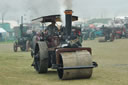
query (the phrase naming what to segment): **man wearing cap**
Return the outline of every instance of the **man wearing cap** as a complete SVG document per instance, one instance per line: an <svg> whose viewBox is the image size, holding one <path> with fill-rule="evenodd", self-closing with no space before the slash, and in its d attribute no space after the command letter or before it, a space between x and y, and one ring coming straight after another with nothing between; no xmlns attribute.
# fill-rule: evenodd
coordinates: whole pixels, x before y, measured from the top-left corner
<svg viewBox="0 0 128 85"><path fill-rule="evenodd" d="M56 23L57 22L53 21L52 22L46 29L47 34L52 36L56 34L57 34L58 30L57 26L55 25Z"/></svg>

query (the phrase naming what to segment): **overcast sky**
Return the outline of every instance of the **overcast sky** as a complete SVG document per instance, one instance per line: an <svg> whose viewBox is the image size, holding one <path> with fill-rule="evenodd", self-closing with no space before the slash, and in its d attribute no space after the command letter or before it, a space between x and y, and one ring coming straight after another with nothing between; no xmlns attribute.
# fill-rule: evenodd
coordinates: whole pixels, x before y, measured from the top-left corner
<svg viewBox="0 0 128 85"><path fill-rule="evenodd" d="M64 0L0 0L0 16L3 15L4 15L4 18L10 20L8 19L18 20L22 15L26 17L29 20L36 17L47 15L55 14L59 14L61 11L59 10L63 9L64 6L61 6L64 4L62 4ZM123 16L128 16L128 0L66 0L68 1L68 5L71 5L74 12L74 15L77 15L82 18L102 17L106 17ZM0 18L1 20L1 16Z"/></svg>

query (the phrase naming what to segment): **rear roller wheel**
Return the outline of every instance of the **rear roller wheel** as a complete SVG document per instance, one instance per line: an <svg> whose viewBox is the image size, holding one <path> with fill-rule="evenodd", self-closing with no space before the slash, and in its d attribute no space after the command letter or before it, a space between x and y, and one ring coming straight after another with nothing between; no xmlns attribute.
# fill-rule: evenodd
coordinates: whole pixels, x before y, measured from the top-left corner
<svg viewBox="0 0 128 85"><path fill-rule="evenodd" d="M35 64L34 67L38 73L47 73L48 69L48 64L47 66L48 60L48 59L41 60L40 58L40 54L38 54L40 53L36 54L35 60Z"/></svg>
<svg viewBox="0 0 128 85"><path fill-rule="evenodd" d="M34 57L34 63L35 63L34 67L38 73L47 73L48 69L48 58L46 58L42 59L43 55L40 53L43 52L42 50L37 47L36 49L36 53Z"/></svg>

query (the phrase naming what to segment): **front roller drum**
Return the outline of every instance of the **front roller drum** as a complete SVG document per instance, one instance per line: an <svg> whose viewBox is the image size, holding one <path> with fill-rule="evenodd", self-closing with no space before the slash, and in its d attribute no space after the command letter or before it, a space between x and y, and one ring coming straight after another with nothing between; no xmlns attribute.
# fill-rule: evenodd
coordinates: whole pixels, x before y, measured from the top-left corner
<svg viewBox="0 0 128 85"><path fill-rule="evenodd" d="M104 37L101 38L97 41L102 42L106 42L106 39L105 41Z"/></svg>
<svg viewBox="0 0 128 85"><path fill-rule="evenodd" d="M92 75L92 70L93 72L92 68L88 68L92 66L92 59L91 61L92 56L90 54L87 50L82 50L84 51L69 52L65 52L60 54L61 56L61 65L63 66L60 66L64 69L58 69L58 74L59 78L64 80L69 79L75 79L86 78L90 78ZM81 68L83 67L88 67L86 68Z"/></svg>

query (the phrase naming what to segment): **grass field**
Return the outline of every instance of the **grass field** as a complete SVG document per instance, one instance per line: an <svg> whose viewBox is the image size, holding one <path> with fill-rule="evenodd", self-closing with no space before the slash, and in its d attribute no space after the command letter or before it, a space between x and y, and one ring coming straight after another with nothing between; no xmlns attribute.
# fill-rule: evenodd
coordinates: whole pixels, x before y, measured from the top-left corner
<svg viewBox="0 0 128 85"><path fill-rule="evenodd" d="M96 67L93 71L93 75L92 78L88 79L69 80L60 80L57 75L57 72L54 70L49 69L51 70L46 74L39 74L31 67L32 59L30 55L30 52L20 52L14 53L12 49L12 43L0 43L0 85L128 85L128 39L121 39L117 40L113 41L115 42L111 42L99 43L98 40L88 41L83 42L83 46L90 47L92 48L93 54L93 60L95 60L99 65L97 69Z"/></svg>

